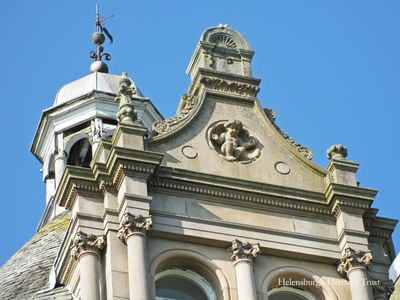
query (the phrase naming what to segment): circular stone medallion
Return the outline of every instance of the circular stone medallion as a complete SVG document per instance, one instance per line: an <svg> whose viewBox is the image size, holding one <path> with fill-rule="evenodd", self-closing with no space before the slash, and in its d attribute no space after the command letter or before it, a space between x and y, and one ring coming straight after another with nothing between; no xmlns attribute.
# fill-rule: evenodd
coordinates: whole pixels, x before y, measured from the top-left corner
<svg viewBox="0 0 400 300"><path fill-rule="evenodd" d="M286 175L290 173L290 169L286 163L282 162L277 162L275 165L275 167L276 171L280 173L281 174Z"/></svg>
<svg viewBox="0 0 400 300"><path fill-rule="evenodd" d="M198 152L191 146L186 146L182 147L182 151L181 149L183 155L188 158L193 159L197 157L198 156Z"/></svg>

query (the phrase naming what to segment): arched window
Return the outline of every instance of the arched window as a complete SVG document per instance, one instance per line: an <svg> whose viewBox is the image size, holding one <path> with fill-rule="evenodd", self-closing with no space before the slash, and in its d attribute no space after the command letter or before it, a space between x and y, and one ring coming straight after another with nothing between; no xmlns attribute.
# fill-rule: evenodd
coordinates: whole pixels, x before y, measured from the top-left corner
<svg viewBox="0 0 400 300"><path fill-rule="evenodd" d="M268 300L317 300L317 298L313 296L310 292L291 287L277 287L279 288L274 288L269 291L268 292Z"/></svg>
<svg viewBox="0 0 400 300"><path fill-rule="evenodd" d="M92 157L92 150L91 145L88 139L84 138L79 140L72 146L68 156L67 165L86 167L87 168L89 167Z"/></svg>
<svg viewBox="0 0 400 300"><path fill-rule="evenodd" d="M170 268L159 273L155 276L156 298L158 300L216 300L216 294L207 280L198 274L188 269L176 268Z"/></svg>

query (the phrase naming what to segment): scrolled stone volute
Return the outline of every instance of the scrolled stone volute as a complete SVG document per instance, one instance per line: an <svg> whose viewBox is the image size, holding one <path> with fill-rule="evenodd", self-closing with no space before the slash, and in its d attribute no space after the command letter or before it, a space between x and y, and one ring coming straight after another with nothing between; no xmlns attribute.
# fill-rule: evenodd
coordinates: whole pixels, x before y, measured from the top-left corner
<svg viewBox="0 0 400 300"><path fill-rule="evenodd" d="M248 242L241 242L240 240L236 239L232 241L232 245L229 249L229 250L232 254L231 259L234 261L245 259L253 261L260 253L261 255L261 250L259 244L252 244Z"/></svg>
<svg viewBox="0 0 400 300"><path fill-rule="evenodd" d="M134 109L132 96L137 93L134 87L131 87L131 80L127 77L127 73L123 71L121 80L119 82L119 91L117 96L114 100L119 101L119 111L117 114L117 118L120 123L129 124L133 124L137 119L137 115Z"/></svg>
<svg viewBox="0 0 400 300"><path fill-rule="evenodd" d="M143 216L139 214L132 215L128 213L125 213L122 218L121 221L118 233L118 237L119 237L121 241L126 242L126 239L131 235L137 233L135 234L140 234L145 235L148 230L152 227L152 220L151 216Z"/></svg>
<svg viewBox="0 0 400 300"><path fill-rule="evenodd" d="M327 151L327 158L333 160L331 159L335 159L344 160L347 156L347 154L348 152L346 147L340 144L336 145L334 145L330 147Z"/></svg>
<svg viewBox="0 0 400 300"><path fill-rule="evenodd" d="M106 246L106 239L104 235L86 234L82 232L77 232L74 237L72 246L71 255L74 259L78 259L83 254L88 253L92 253L98 256L100 255L100 251Z"/></svg>
<svg viewBox="0 0 400 300"><path fill-rule="evenodd" d="M359 267L366 269L366 268L371 262L373 258L373 257L370 250L368 251L355 250L349 247L344 250L345 251L344 255L343 255L339 264L337 270L342 276L348 275L348 272L352 270L351 269Z"/></svg>

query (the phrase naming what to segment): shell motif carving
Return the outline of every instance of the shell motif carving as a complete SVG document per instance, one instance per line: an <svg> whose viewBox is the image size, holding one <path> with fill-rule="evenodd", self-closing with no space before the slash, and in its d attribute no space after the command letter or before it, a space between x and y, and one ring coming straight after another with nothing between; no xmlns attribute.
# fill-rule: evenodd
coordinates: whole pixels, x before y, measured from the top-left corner
<svg viewBox="0 0 400 300"><path fill-rule="evenodd" d="M220 33L219 33L212 35L210 38L210 42L214 43L220 46L223 46L229 48L237 48L237 46L235 42L229 35Z"/></svg>
<svg viewBox="0 0 400 300"><path fill-rule="evenodd" d="M261 153L261 144L255 137L250 135L248 131L244 128L242 122L238 120L229 120L227 121L221 121L210 127L208 131L208 140L211 148L223 157L225 160L234 162L249 163L257 159Z"/></svg>

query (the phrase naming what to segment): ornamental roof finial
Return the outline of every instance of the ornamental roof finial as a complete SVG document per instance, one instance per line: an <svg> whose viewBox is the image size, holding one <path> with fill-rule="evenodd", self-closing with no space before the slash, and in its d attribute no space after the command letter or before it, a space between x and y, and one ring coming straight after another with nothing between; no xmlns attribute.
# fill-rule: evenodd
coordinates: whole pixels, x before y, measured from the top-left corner
<svg viewBox="0 0 400 300"><path fill-rule="evenodd" d="M107 29L103 26L106 19L113 17L113 15L108 17L104 18L99 14L99 8L96 3L96 22L95 20L96 31L92 35L91 42L96 45L96 50L90 52L90 57L96 61L91 64L90 73L96 72L108 73L108 68L107 64L101 61L102 57L107 61L111 60L111 55L108 53L103 53L104 49L102 45L105 40L105 34L109 39L111 44L113 43L113 39Z"/></svg>

